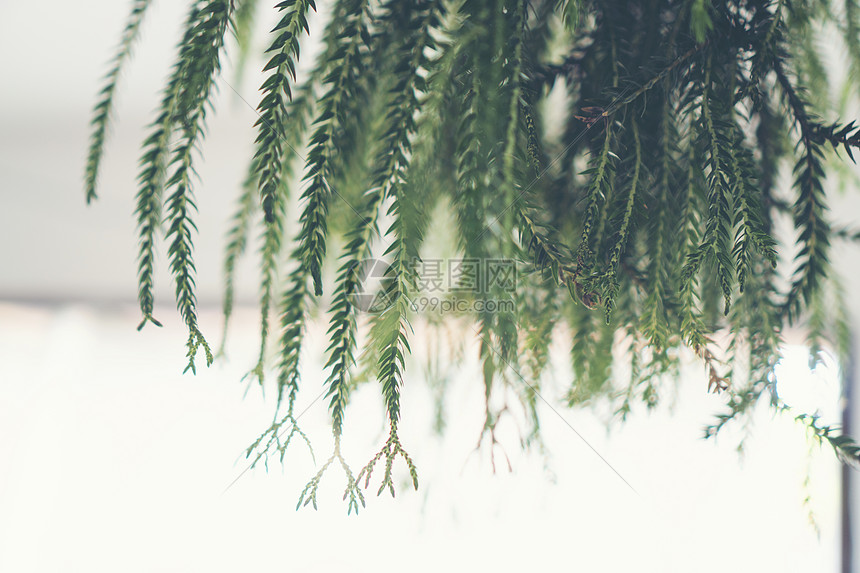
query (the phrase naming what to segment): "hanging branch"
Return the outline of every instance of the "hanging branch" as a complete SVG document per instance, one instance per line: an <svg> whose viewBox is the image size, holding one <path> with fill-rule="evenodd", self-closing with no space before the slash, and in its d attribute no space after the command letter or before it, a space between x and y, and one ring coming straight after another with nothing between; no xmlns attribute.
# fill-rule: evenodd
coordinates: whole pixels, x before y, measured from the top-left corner
<svg viewBox="0 0 860 573"><path fill-rule="evenodd" d="M178 102L192 62L192 41L200 10L199 4L195 2L188 17L178 59L173 68L173 72L164 91L157 118L152 125L152 131L143 144L144 152L140 161L141 168L138 178L140 186L137 196L136 212L139 237L138 298L143 319L137 329L141 330L148 321L158 326L162 325L152 316L154 304L153 283L156 233L161 229L162 195L169 154L169 146L177 120L180 116Z"/></svg>
<svg viewBox="0 0 860 573"><path fill-rule="evenodd" d="M261 309L261 338L258 362L252 373L262 385L264 378L264 364L268 338L270 309L277 268L277 258L281 251L286 190L285 179L290 176L294 147L299 144L299 138L285 132L285 128L294 127L299 134L303 133L301 101L297 109L289 105L292 99L291 81L296 82L296 66L299 56L299 42L302 32L308 33L307 15L309 10L315 10L314 0L298 0L279 3L277 7L284 15L272 31L275 37L267 52L273 54L262 71L271 73L260 88L263 94L258 110L259 118L254 126L260 129L256 140L257 148L254 159L255 175L259 185L260 199L266 223L262 248ZM289 121L294 112L298 116L295 121Z"/></svg>
<svg viewBox="0 0 860 573"><path fill-rule="evenodd" d="M824 154L816 141L813 123L807 112L807 106L791 83L780 61L775 59L773 65L777 79L799 131L803 154L794 166L795 184L799 191L794 206L795 227L800 230L799 240L802 246L795 258L797 265L788 294L783 306L785 316L791 322L801 313L802 305L808 303L813 293L825 278L828 260L830 228L825 216L827 208L822 182L825 174L821 162Z"/></svg>
<svg viewBox="0 0 860 573"><path fill-rule="evenodd" d="M734 279L735 265L730 252L731 239L729 232L735 225L731 200L732 188L729 178L729 159L731 142L722 125L718 126L714 118L714 107L718 106L718 100L712 99L711 58L706 66L701 107L701 136L708 159L708 196L709 214L706 228L699 247L689 255L683 274L685 281L690 281L693 275L697 274L706 256L710 255L716 267L725 303L725 314L730 310ZM717 107L718 113L723 112Z"/></svg>
<svg viewBox="0 0 860 573"><path fill-rule="evenodd" d="M656 204L650 215L649 249L650 259L646 274L648 278L645 288L647 294L643 306L644 311L638 323L644 338L654 349L656 353L660 353L668 346L670 334L669 319L670 307L677 305L669 276L672 266L671 232L673 227L672 216L678 214L678 205L673 205L668 201L669 197L678 193L677 189L681 187L676 179L679 175L676 163L679 156L677 144L677 125L674 119L674 109L668 82L664 80L664 98L659 115L659 157L653 183ZM682 216L676 219L683 221Z"/></svg>
<svg viewBox="0 0 860 573"><path fill-rule="evenodd" d="M256 21L259 4L259 0L238 0L238 4L235 10L235 15L233 21L233 29L236 39L238 55L236 59L234 76L236 85L241 85L244 77L249 59L251 59L251 52L253 44L253 31Z"/></svg>
<svg viewBox="0 0 860 573"><path fill-rule="evenodd" d="M599 153L592 158L591 167L581 174L592 177L587 194L588 200L579 245L575 253L576 259L575 277L588 277L592 272L594 264L594 251L590 245L595 224L598 218L602 201L610 191L610 182L614 175L615 167L614 163L615 155L611 152L612 138L611 126L607 123L604 127L603 143ZM587 308L594 308L600 304L599 298L592 289L585 287L574 279L570 284L573 294L582 301Z"/></svg>
<svg viewBox="0 0 860 573"><path fill-rule="evenodd" d="M619 285L617 276L622 255L625 249L629 236L630 227L639 184L642 165L642 152L638 125L633 121L632 126L633 143L634 149L633 166L621 221L617 231L615 243L610 252L609 262L606 269L598 280L602 293L602 298L605 311L605 321L609 323Z"/></svg>
<svg viewBox="0 0 860 573"><path fill-rule="evenodd" d="M151 0L135 0L122 35L119 48L111 63L111 67L103 80L104 86L99 93L99 99L93 110L93 117L90 124L92 130L85 172L85 188L86 200L88 204L97 198L96 187L107 134L114 105L115 94L124 63L130 58L134 43L139 34L144 17L151 3Z"/></svg>
<svg viewBox="0 0 860 573"><path fill-rule="evenodd" d="M331 70L325 81L328 89L319 101L320 112L313 123L315 130L310 141L310 148L307 155L305 181L306 187L301 198L305 201L305 209L301 217L302 230L301 235L303 264L309 268L313 282L315 295L320 296L323 292L321 274L322 261L326 251L327 223L328 206L332 192L329 185L331 155L336 151L334 131L343 115L342 105L350 98L350 89L359 73L359 50L367 33L364 21L365 2L361 0L348 0L348 10L344 16L337 49L330 59Z"/></svg>
<svg viewBox="0 0 860 573"><path fill-rule="evenodd" d="M420 112L417 92L427 90L420 73L428 64L425 51L435 47L430 31L438 25L439 2L435 0L423 0L415 3L406 35L401 48L404 59L399 68L408 70L391 89L392 98L386 115L387 129L382 138L382 155L377 158L373 186L380 190L382 198L391 197L391 204L386 213L393 219L384 239L391 242L383 255L393 257L384 277L386 284L381 299L389 304L374 320L371 336L379 352L377 376L380 382L389 424L389 436L384 446L358 474L357 481L364 479L367 488L375 465L380 459L385 458L385 469L378 495L387 487L393 496L395 492L391 474L394 458L402 456L408 467L414 487L418 487L417 469L401 444L397 430L400 417L400 388L403 383L404 355L410 352L408 337L412 330L408 320L411 303L408 295L417 289L414 262L418 260L418 253L409 247L416 248L418 241L408 241L406 237L408 229L404 222L405 210L418 208L408 205L409 199L404 192L406 188L406 170L411 147L410 138L415 132L415 116Z"/></svg>
<svg viewBox="0 0 860 573"><path fill-rule="evenodd" d="M191 230L196 227L190 217L192 211L196 210L192 195L193 152L201 139L205 117L205 107L217 73L220 69L220 51L231 19L232 3L227 0L213 0L201 8L195 21L187 57L186 77L177 99L177 111L183 120L179 144L172 154L170 163L176 169L165 185L165 191L174 190L166 202L166 220L170 223L165 237L171 242L168 251L170 268L175 280L177 305L189 331L187 346L188 365L186 369L196 370L195 359L198 348L202 346L205 352L207 365L211 364L213 355L197 324L195 285L195 267L192 256Z"/></svg>

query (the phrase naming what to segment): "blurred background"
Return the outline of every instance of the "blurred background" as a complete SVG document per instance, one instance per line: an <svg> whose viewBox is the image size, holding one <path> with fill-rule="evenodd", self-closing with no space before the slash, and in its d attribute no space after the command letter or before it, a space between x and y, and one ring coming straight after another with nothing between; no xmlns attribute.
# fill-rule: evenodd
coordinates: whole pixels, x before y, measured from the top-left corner
<svg viewBox="0 0 860 573"><path fill-rule="evenodd" d="M726 399L708 394L703 368L693 362L657 411L635 410L626 424L607 427L611 412L564 408L562 396L570 375L563 343L556 348L542 406L545 450L521 454L516 426L499 427L502 448L475 450L483 420L483 391L476 359L451 373L443 405L445 432L434 432L434 381L441 373L426 367L428 351L451 333L419 326L404 397L401 437L419 469L421 487L413 492L403 471L396 499L367 490L368 508L350 517L340 499L346 479L335 467L324 478L318 509L295 510L299 492L318 467L298 443L284 461L249 471L242 452L270 424L275 398L240 380L254 363L258 342L255 260L246 258L238 274L239 307L230 333L227 357L195 375L182 375L186 332L172 305L172 287L162 255L156 282L164 328L137 331L135 199L138 150L178 43L186 3L156 0L124 76L100 181L100 200L86 208L82 187L90 111L128 12L128 2L97 0L27 2L0 0L0 475L0 571L233 571L240 568L315 571L463 570L473 568L501 571L560 568L602 571L841 571L842 470L831 451L810 445L801 426L762 407L749 427L728 429L715 441L703 441L703 429ZM252 148L259 65L255 60L241 83L227 64L199 168L196 255L202 328L212 343L220 341L224 233ZM843 368L831 359L810 370L802 333L790 331L777 381L785 401L839 423ZM325 399L321 399L325 324L311 324L300 410L319 465L331 448ZM348 412L346 452L356 471L385 438L383 411L375 388L363 387ZM833 253L851 294L860 292L857 248L837 243ZM834 218L850 222L860 210L855 189L833 193ZM849 296L853 324L860 325L860 297Z"/></svg>

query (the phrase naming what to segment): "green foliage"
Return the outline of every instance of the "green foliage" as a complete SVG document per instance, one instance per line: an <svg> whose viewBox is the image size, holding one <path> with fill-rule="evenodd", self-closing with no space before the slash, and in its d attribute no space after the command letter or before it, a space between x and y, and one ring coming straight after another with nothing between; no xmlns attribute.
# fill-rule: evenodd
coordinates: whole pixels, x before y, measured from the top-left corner
<svg viewBox="0 0 860 573"><path fill-rule="evenodd" d="M183 72L177 88L172 95L175 99L170 127L178 132L178 143L171 153L166 169L175 169L164 185L164 192L170 193L165 202L166 213L169 266L175 282L177 306L189 330L187 346L188 368L194 371L197 350L202 346L205 352L207 365L213 361L212 353L197 324L195 285L195 267L191 257L192 247L191 233L195 227L191 217L196 208L192 195L193 155L203 135L206 108L220 65L220 52L230 23L233 6L228 0L213 0L195 5L188 36L180 51L180 63L177 69Z"/></svg>
<svg viewBox="0 0 860 573"><path fill-rule="evenodd" d="M324 392L332 419L333 451L301 493L299 505L316 505L320 480L332 465L344 471L349 511L358 511L375 467L383 465L379 491L394 493L395 460L400 456L415 488L418 473L398 434L413 323L427 319L416 303L424 288L417 266L433 257L434 238L454 243L463 261L508 261L517 272L514 289L483 275L469 291L447 293L444 300L470 303L451 320L465 320L479 341L486 419L480 436L494 451L498 421L515 410L508 397L515 396L530 425L522 444L540 444L539 388L554 342L568 345L574 377L565 397L571 405L605 402L621 417L659 402L664 379L677 375L681 347L690 348L704 363L709 389L726 395L726 411L705 429L707 437L748 414L764 395L780 411L773 373L781 353L781 331L789 323L805 326L816 358L827 343L845 352L848 328L836 301L843 295L828 258L831 241L858 238L857 230L830 226L824 177L838 172L829 161L842 154L852 160L860 142L860 128L835 121L826 61L816 48L815 33L838 31L849 58L846 94L860 86L857 3L709 0L639 2L571 0L334 0L321 39L309 38L309 18L318 17L314 0L286 0L267 13L277 22L266 38L254 154L226 237L224 330L232 313L234 272L252 237L260 235L261 352L250 373L263 385L269 364L276 370L277 408L272 424L246 451L253 465L285 452L296 436L311 446L299 423L300 358L308 312L330 288ZM194 226L193 172L205 126L230 29L235 32L240 67L256 60L251 23L267 14L256 0L195 0L141 158L136 211L139 236L139 300L144 322L154 322L153 274L157 242L163 225L179 311L189 330L188 353L191 370L199 347L212 356L197 324L192 237ZM375 377L384 408L388 439L355 475L341 450L353 390L366 379ZM88 202L93 197L117 81L149 2L136 2L96 106L84 184ZM388 265L378 297L386 303L368 316L358 297L364 287L363 262L376 257ZM845 460L858 461L857 444L801 412L796 418ZM298 234L291 243L284 238L290 194L299 194ZM319 41L321 52L306 75L297 73L301 49ZM441 232L429 225L433 212L446 212L455 228ZM775 220L783 215L793 218L795 234L777 233ZM793 187L779 189L779 172L792 167ZM337 256L340 264L332 280L325 275L326 261ZM293 184L293 167L304 154L301 182ZM278 338L277 357L270 363L269 338Z"/></svg>
<svg viewBox="0 0 860 573"><path fill-rule="evenodd" d="M266 52L272 55L262 71L270 73L260 89L263 95L257 111L259 118L254 126L258 128L257 145L253 165L266 225L263 234L261 292L261 341L258 362L252 372L262 384L264 380L264 368L269 330L269 318L277 271L277 260L281 250L286 193L284 180L290 177L294 150L300 141L293 134L301 134L304 129L303 106L297 106L292 110L287 109L292 97L291 83L296 81L296 65L299 55L299 42L302 33L308 31L307 12L315 8L313 0L280 2L276 7L283 15L272 31L276 38Z"/></svg>
<svg viewBox="0 0 860 573"><path fill-rule="evenodd" d="M99 171L112 110L114 105L114 98L123 64L131 57L132 47L138 35L146 12L151 3L151 0L137 0L133 3L131 12L122 35L118 51L111 63L111 67L104 79L104 86L99 94L99 99L93 110L92 131L85 172L85 189L87 204L96 198L97 178Z"/></svg>
<svg viewBox="0 0 860 573"><path fill-rule="evenodd" d="M158 324L152 315L154 300L152 289L153 283L155 238L161 224L163 194L172 191L165 200L169 264L176 286L177 307L190 332L187 345L188 369L196 370L195 360L198 349L203 347L208 365L213 361L212 353L197 324L194 263L192 257L192 232L195 228L191 215L196 209L192 194L193 156L203 136L205 116L215 79L220 67L221 49L231 20L233 4L226 0L193 3L176 62L150 135L144 143L137 211L140 234L139 277L139 298L143 319L139 329L148 321ZM174 150L169 149L173 135L177 140Z"/></svg>

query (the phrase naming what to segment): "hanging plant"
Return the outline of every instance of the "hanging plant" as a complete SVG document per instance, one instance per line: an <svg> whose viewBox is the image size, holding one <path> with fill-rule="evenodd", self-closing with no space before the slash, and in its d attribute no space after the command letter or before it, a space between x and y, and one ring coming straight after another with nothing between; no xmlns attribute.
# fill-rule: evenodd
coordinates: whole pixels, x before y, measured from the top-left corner
<svg viewBox="0 0 860 573"><path fill-rule="evenodd" d="M382 474L378 490L394 493L393 466L399 457L418 487L417 470L397 432L413 320L433 314L426 301L455 310L443 320L466 320L478 341L486 405L483 435L494 442L496 422L507 411L490 398L513 391L532 425L523 442L538 438L540 385L552 341L563 339L571 350L574 378L567 395L570 405L605 399L623 418L638 401L653 407L660 397L659 380L676 375L680 348L690 348L706 367L710 390L724 394L727 410L705 431L708 437L749 412L765 395L775 409L789 411L776 392L774 375L784 327L802 322L817 353L826 342L844 353L848 344L837 277L828 262L830 243L853 233L830 226L824 182L831 162L860 148L860 129L834 121L825 58L813 40L815 29L838 33L849 58L847 91L860 87L860 18L855 0L632 1L540 0L334 0L321 15L313 0L286 0L273 6L278 21L267 37L253 156L226 242L225 330L233 308L234 272L254 230L260 232L260 352L251 374L262 386L271 370L278 393L276 420L246 452L255 464L299 439L310 447L296 411L304 330L311 307L327 299L329 327L325 386L333 435L333 451L301 494L299 505L317 504L317 488L328 467L338 465L348 478L344 497L356 512L375 469ZM187 370L215 355L198 324L193 253L195 172L222 60L236 49L240 71L251 58L253 22L265 4L252 0L192 0L173 68L143 146L137 192L140 325L155 324L153 284L155 251L164 242L179 313L188 329ZM352 390L367 378L376 380L384 402L389 436L365 466L354 473L340 449ZM96 199L98 174L118 80L151 2L136 0L94 113L85 180L87 202ZM847 461L858 461L857 444L803 412L796 418ZM426 255L425 237L457 237L458 259L444 262ZM300 193L297 237L286 236L288 198ZM309 72L299 74L301 47L313 41L322 47ZM442 297L429 298L431 272L450 281ZM309 38L309 18L326 20L321 38ZM450 229L429 224L440 212L450 214ZM779 219L793 220L795 233L776 233ZM778 173L791 166L792 186L779 185ZM368 374L358 354L374 362Z"/></svg>

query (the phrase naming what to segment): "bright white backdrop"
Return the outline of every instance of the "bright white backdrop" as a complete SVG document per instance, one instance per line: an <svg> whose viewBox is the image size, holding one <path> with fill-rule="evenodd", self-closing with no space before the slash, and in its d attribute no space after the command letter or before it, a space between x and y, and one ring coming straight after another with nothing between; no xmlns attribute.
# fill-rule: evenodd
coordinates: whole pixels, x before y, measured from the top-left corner
<svg viewBox="0 0 860 573"><path fill-rule="evenodd" d="M78 304L56 308L5 305L0 308L0 357L3 397L0 408L0 571L223 571L271 569L303 571L368 571L470 569L509 571L567 568L600 571L836 571L838 473L828 451L808 457L802 430L792 422L760 412L744 459L734 451L736 434L729 432L716 444L700 440L702 425L720 401L705 394L702 375L689 376L674 406L649 415L640 412L626 425L608 435L593 414L558 410L637 490L634 494L552 411L542 406L548 457L517 455L513 430L502 431L515 471L492 473L486 451L471 455L480 428L482 392L474 365L454 382L445 405L449 426L445 439L432 436L430 394L411 377L403 403L406 414L401 436L420 469L421 487L417 493L401 485L395 500L369 492L368 508L349 518L340 497L344 478L334 469L325 480L318 510L294 511L299 492L315 467L301 446L292 450L285 468L249 472L224 491L246 466L238 456L265 426L272 410L253 387L246 398L238 381L255 354L255 312L241 313L230 361L194 376L181 376L183 331L173 327L136 333L134 308L103 313ZM359 467L384 439L376 388L362 388L348 417L347 456ZM331 447L323 402L313 404L301 421L323 458ZM298 404L303 408L320 393L319 360L310 360L307 369L308 391ZM802 481L810 462L812 506L821 529L820 540L807 520ZM217 322L217 314L206 313L203 324ZM547 389L549 401L557 403L558 393ZM314 330L310 339L320 342L323 332Z"/></svg>

